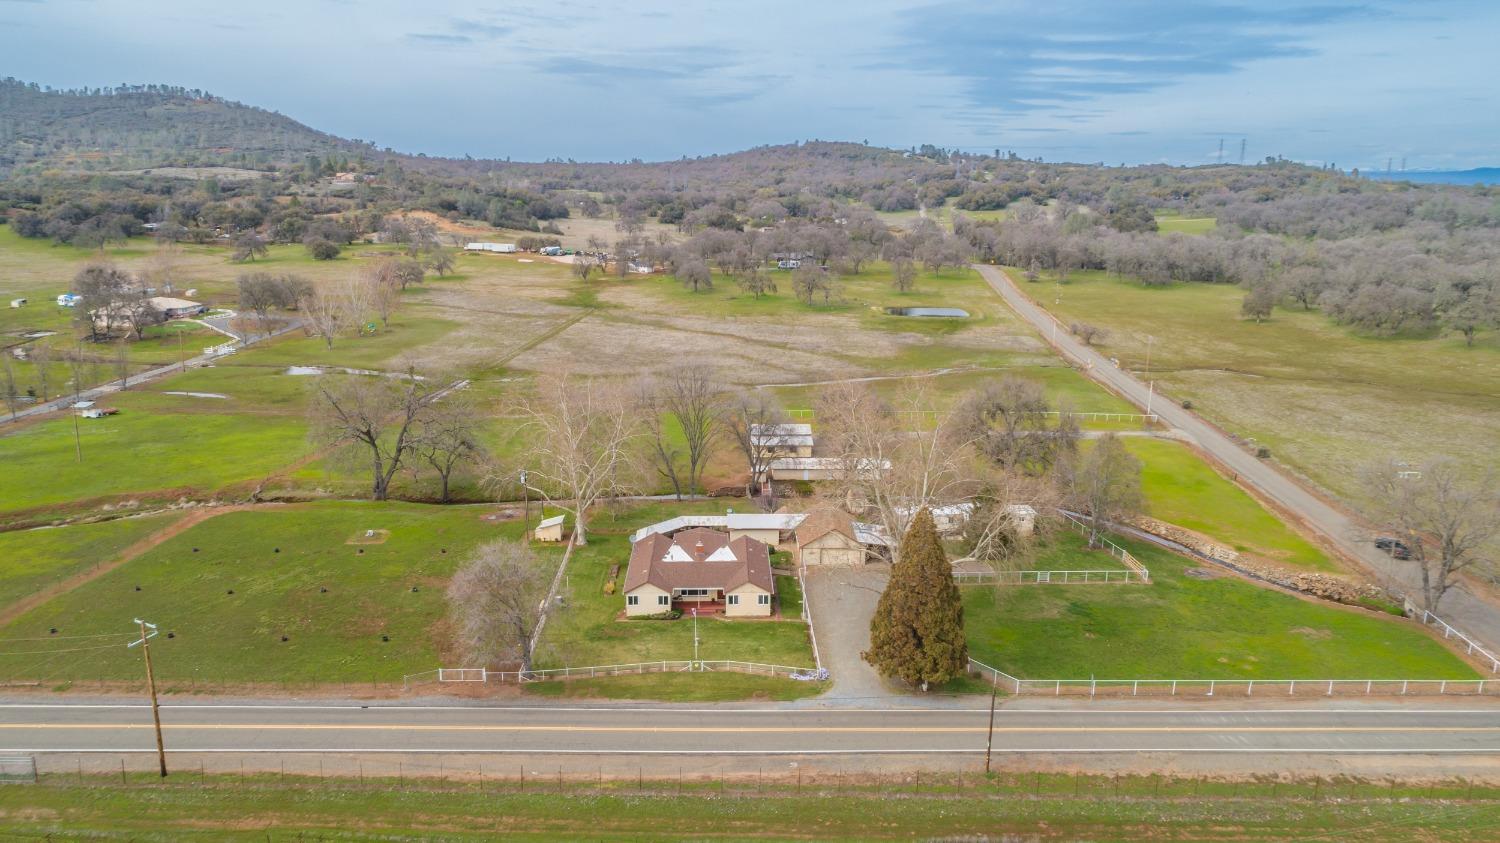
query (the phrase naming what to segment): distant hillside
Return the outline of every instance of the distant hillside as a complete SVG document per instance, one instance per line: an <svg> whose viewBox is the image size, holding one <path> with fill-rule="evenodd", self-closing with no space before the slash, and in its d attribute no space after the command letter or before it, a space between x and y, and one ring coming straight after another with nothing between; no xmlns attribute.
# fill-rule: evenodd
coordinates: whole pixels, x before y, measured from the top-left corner
<svg viewBox="0 0 1500 843"><path fill-rule="evenodd" d="M58 91L8 78L0 82L0 176L52 167L92 171L164 166L232 166L259 169L300 162L307 154L374 157L373 148L317 131L280 114L215 97L201 91L158 85Z"/></svg>

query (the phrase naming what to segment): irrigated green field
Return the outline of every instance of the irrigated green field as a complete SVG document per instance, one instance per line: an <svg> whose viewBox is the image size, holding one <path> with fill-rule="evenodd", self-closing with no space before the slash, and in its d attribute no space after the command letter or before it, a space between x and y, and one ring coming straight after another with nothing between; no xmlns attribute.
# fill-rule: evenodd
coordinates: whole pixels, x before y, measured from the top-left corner
<svg viewBox="0 0 1500 843"><path fill-rule="evenodd" d="M1415 625L1390 617L1303 599L1255 585L1221 571L1200 569L1189 560L1141 543L1120 540L1152 573L1150 585L1088 585L964 586L963 595L970 656L1021 678L1048 679L1442 679L1477 679L1476 671ZM1078 549L1085 539L1067 531L1053 540Z"/></svg>
<svg viewBox="0 0 1500 843"><path fill-rule="evenodd" d="M135 542L162 528L174 515L152 515L64 527L45 527L0 534L0 610L72 576L109 562Z"/></svg>

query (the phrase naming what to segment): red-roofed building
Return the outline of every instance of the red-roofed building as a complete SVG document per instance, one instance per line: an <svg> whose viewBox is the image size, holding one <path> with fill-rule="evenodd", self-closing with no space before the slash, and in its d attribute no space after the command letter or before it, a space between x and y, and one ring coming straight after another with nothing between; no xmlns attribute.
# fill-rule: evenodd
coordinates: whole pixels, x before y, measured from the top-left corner
<svg viewBox="0 0 1500 843"><path fill-rule="evenodd" d="M634 543L623 590L626 598L626 613L630 616L652 615L675 609L686 611L697 606L701 611L723 612L726 616L763 617L772 615L775 586L767 544L747 536L732 538L724 532L698 526L670 535L651 533Z"/></svg>

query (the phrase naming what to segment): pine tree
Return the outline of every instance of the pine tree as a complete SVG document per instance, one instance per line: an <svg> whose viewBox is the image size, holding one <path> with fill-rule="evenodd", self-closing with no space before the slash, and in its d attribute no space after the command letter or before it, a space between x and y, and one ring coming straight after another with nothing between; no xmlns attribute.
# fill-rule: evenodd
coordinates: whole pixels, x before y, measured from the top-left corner
<svg viewBox="0 0 1500 843"><path fill-rule="evenodd" d="M926 691L930 684L940 684L965 674L968 660L960 595L930 512L925 509L916 516L902 540L899 560L893 565L890 580L878 604L871 625L871 647L862 656L884 676L899 678Z"/></svg>

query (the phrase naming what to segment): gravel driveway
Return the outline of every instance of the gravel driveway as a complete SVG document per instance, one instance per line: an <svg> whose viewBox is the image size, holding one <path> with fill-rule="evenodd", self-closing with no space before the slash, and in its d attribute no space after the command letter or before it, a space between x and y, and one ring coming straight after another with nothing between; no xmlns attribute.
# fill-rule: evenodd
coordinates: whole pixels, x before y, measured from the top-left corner
<svg viewBox="0 0 1500 843"><path fill-rule="evenodd" d="M853 703L863 700L878 702L905 695L903 690L886 683L859 654L868 647L870 622L889 575L889 568L881 563L859 568L808 568L805 579L815 632L823 664L832 674L833 688L819 700Z"/></svg>

